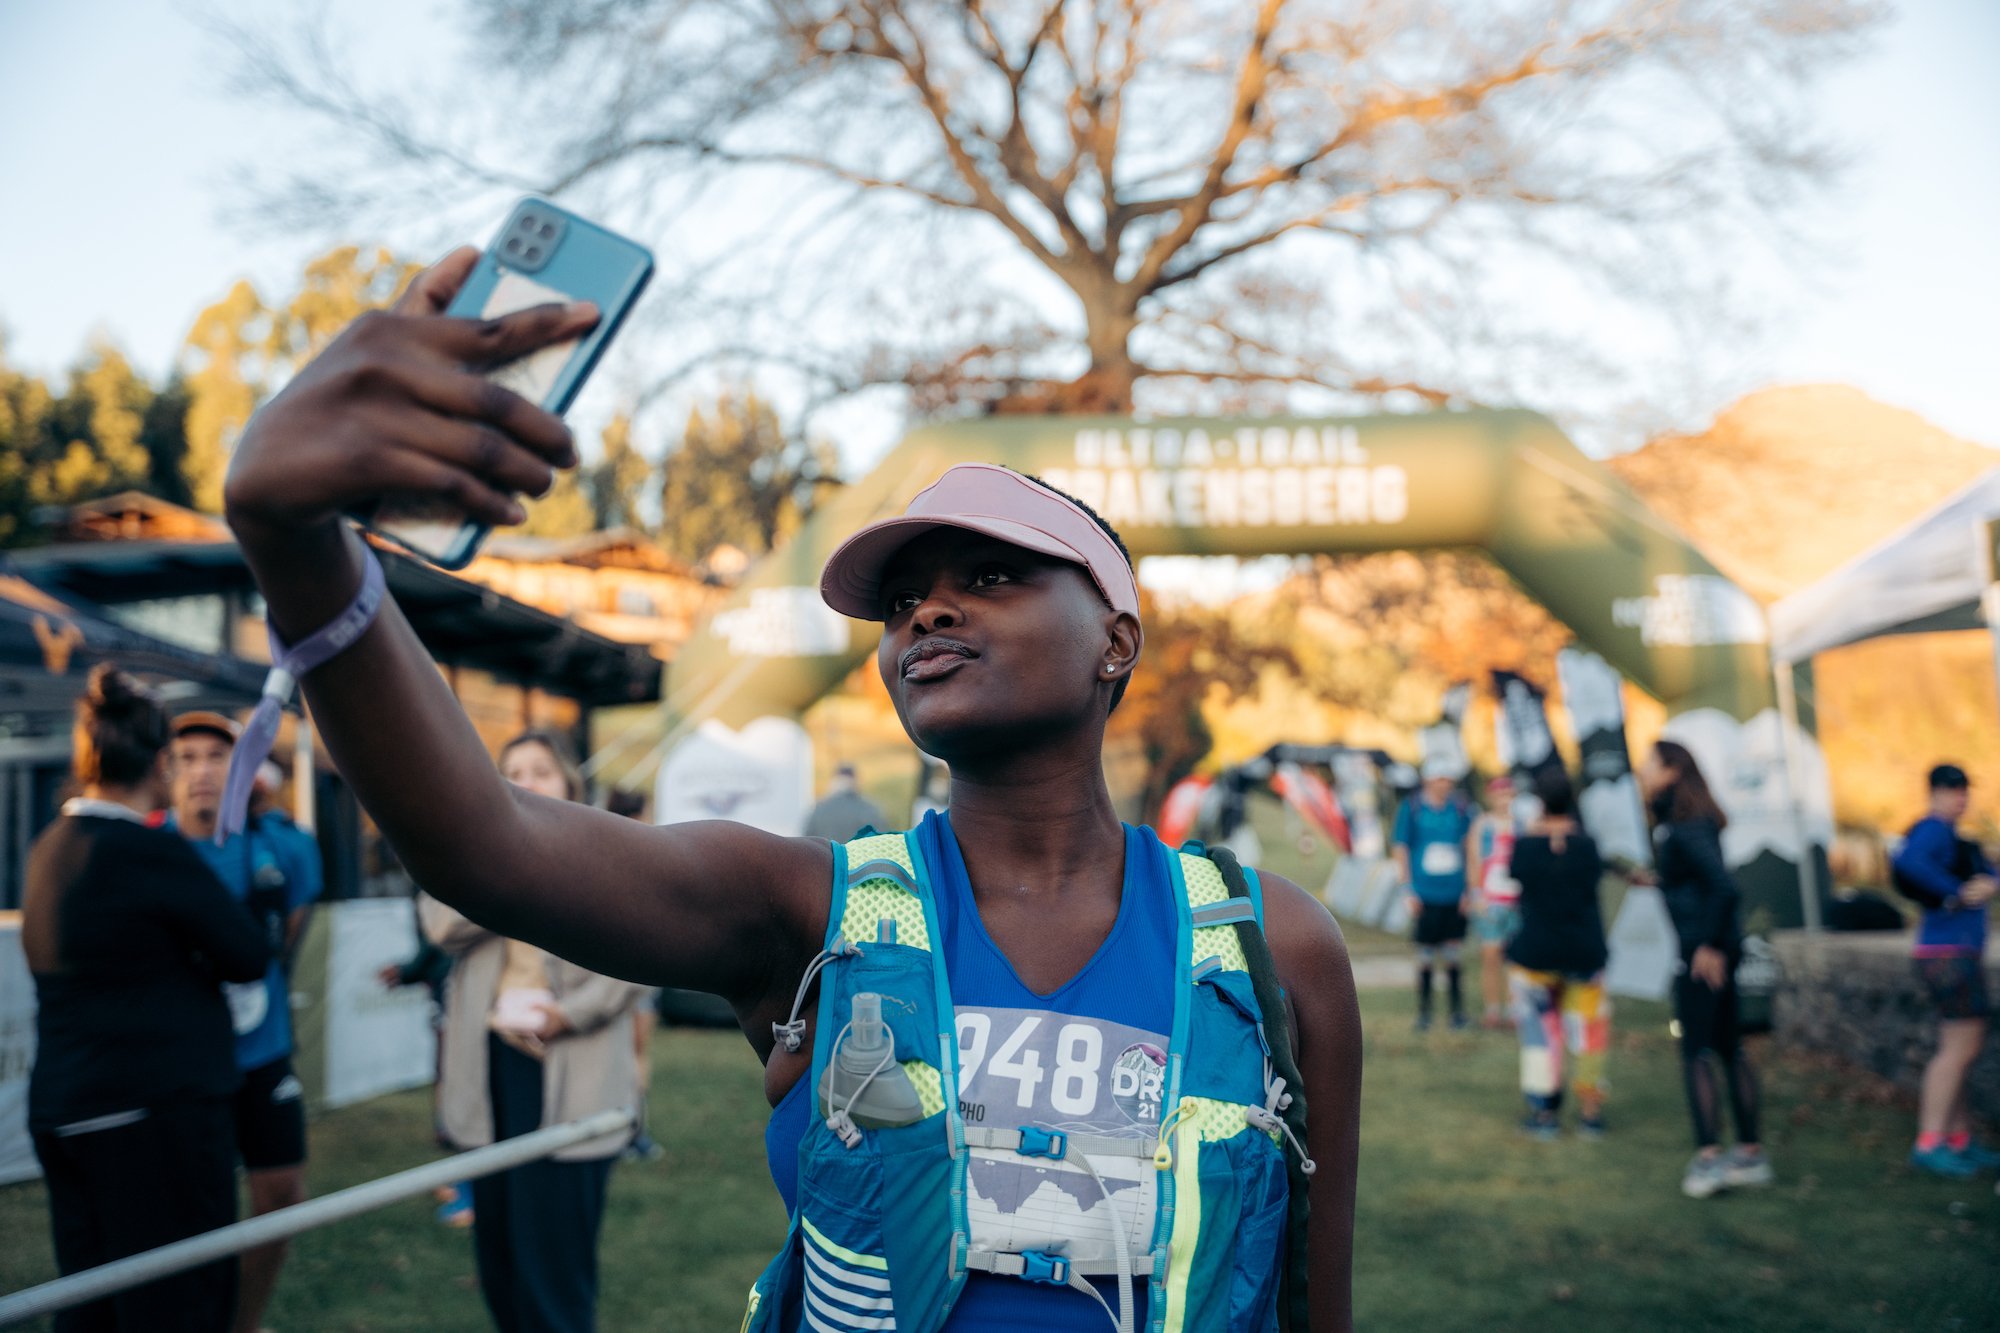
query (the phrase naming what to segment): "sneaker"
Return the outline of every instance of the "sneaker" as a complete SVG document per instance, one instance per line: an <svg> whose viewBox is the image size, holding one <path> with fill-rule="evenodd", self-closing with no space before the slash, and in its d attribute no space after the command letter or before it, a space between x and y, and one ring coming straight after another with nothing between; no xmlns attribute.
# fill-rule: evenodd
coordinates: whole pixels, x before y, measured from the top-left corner
<svg viewBox="0 0 2000 1333"><path fill-rule="evenodd" d="M1452 1031L1461 1031L1467 1029L1470 1025L1468 1018L1463 1012L1451 1014L1449 1025Z"/></svg>
<svg viewBox="0 0 2000 1333"><path fill-rule="evenodd" d="M1943 1145L1927 1150L1913 1148L1908 1159L1911 1166L1927 1173L1950 1179L1968 1179L1978 1175L1979 1168L1965 1156Z"/></svg>
<svg viewBox="0 0 2000 1333"><path fill-rule="evenodd" d="M1552 1142L1560 1138L1560 1129L1556 1117L1550 1113L1531 1113L1521 1123L1522 1132L1537 1141Z"/></svg>
<svg viewBox="0 0 2000 1333"><path fill-rule="evenodd" d="M1578 1124L1579 1132L1583 1138L1594 1141L1603 1139L1608 1131L1603 1117L1580 1117Z"/></svg>
<svg viewBox="0 0 2000 1333"><path fill-rule="evenodd" d="M1774 1182L1775 1175L1767 1155L1761 1151L1751 1153L1738 1146L1725 1154L1725 1184L1731 1188L1771 1186Z"/></svg>
<svg viewBox="0 0 2000 1333"><path fill-rule="evenodd" d="M461 1183L456 1186L451 1199L436 1210L435 1216L438 1223L456 1229L470 1228L475 1221L469 1184Z"/></svg>
<svg viewBox="0 0 2000 1333"><path fill-rule="evenodd" d="M1959 1155L1969 1161L1976 1169L1991 1169L2000 1168L2000 1152L1974 1141L1964 1149L1959 1151Z"/></svg>
<svg viewBox="0 0 2000 1333"><path fill-rule="evenodd" d="M1429 1031L1434 1023L1429 1014L1420 1014L1416 1019L1414 1025L1414 1031L1421 1034Z"/></svg>
<svg viewBox="0 0 2000 1333"><path fill-rule="evenodd" d="M1690 1198L1701 1199L1709 1197L1727 1188L1728 1163L1721 1154L1709 1156L1698 1154L1689 1161L1681 1186L1683 1194Z"/></svg>

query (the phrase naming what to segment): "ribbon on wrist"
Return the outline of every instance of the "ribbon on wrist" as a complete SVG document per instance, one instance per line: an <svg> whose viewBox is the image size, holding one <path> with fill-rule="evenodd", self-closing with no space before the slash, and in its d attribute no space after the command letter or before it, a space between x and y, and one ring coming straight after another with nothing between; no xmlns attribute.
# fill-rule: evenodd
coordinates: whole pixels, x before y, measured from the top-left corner
<svg viewBox="0 0 2000 1333"><path fill-rule="evenodd" d="M385 574L376 553L363 543L364 568L361 585L346 608L325 625L296 644L287 646L267 620L267 632L272 663L259 701L232 751L213 841L220 847L246 824L249 800L258 768L269 755L277 735L284 707L290 699L299 679L354 645L375 621L385 596Z"/></svg>

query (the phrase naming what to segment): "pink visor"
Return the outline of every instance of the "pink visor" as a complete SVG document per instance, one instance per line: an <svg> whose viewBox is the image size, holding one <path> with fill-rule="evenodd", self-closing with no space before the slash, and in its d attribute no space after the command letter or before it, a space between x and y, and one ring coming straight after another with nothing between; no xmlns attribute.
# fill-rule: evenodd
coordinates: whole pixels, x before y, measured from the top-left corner
<svg viewBox="0 0 2000 1333"><path fill-rule="evenodd" d="M1111 608L1138 616L1138 597L1133 570L1105 530L1077 504L1009 469L987 463L955 465L913 499L902 515L865 526L833 551L821 578L821 596L834 610L858 619L882 621L881 574L898 550L915 538L938 528L957 528L983 534L1012 545L1083 566Z"/></svg>

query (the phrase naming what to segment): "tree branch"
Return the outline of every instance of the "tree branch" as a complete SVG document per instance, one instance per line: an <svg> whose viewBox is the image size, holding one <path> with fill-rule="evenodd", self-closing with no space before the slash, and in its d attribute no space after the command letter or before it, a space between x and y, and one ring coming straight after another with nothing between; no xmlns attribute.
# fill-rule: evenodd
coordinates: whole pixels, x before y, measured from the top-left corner
<svg viewBox="0 0 2000 1333"><path fill-rule="evenodd" d="M1220 142L1209 163L1203 183L1180 210L1178 222L1153 241L1126 288L1135 295L1149 290L1173 257L1208 221L1214 204L1243 144L1249 139L1257 121L1269 69L1268 48L1287 0L1259 0L1259 9L1248 50L1239 69L1232 107Z"/></svg>

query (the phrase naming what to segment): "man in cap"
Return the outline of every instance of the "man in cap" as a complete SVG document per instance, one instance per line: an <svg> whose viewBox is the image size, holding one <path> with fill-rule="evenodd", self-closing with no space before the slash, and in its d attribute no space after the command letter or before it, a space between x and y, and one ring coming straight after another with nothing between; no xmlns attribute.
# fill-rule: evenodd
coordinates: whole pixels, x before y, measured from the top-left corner
<svg viewBox="0 0 2000 1333"><path fill-rule="evenodd" d="M1930 771L1928 813L1909 830L1892 868L1898 889L1925 908L1913 951L1916 969L1939 1013L1939 1047L1925 1068L1920 1097L1919 1132L1909 1160L1920 1170L1952 1178L1968 1178L1983 1168L2000 1166L2000 1154L1973 1142L1965 1092L1966 1078L1984 1043L1992 1007L1985 982L1983 954L1987 935L1987 904L1996 890L1995 869L1976 843L1960 835L1957 827L1969 807L1971 782L1962 767L1941 763Z"/></svg>
<svg viewBox="0 0 2000 1333"><path fill-rule="evenodd" d="M1444 758L1432 757L1423 764L1421 790L1407 799L1399 809L1392 838L1392 850L1414 921L1413 936L1417 957L1417 1031L1427 1031L1431 1025L1433 973L1440 956L1445 964L1452 1028L1466 1027L1462 993L1461 948L1467 933L1468 884L1466 866L1474 816L1458 788L1464 769Z"/></svg>
<svg viewBox="0 0 2000 1333"><path fill-rule="evenodd" d="M240 730L233 720L212 711L179 714L172 724L171 757L172 803L166 824L186 836L235 899L245 905L265 935L274 959L262 981L225 985L244 1079L235 1106L238 1151L245 1168L253 1213L262 1214L303 1200L306 1141L302 1086L294 1071L287 964L309 909L322 892L321 866L312 843L264 829L256 819L218 848L213 840L230 757ZM285 1258L286 1243L280 1241L245 1253L236 1326L238 1333L256 1333Z"/></svg>

